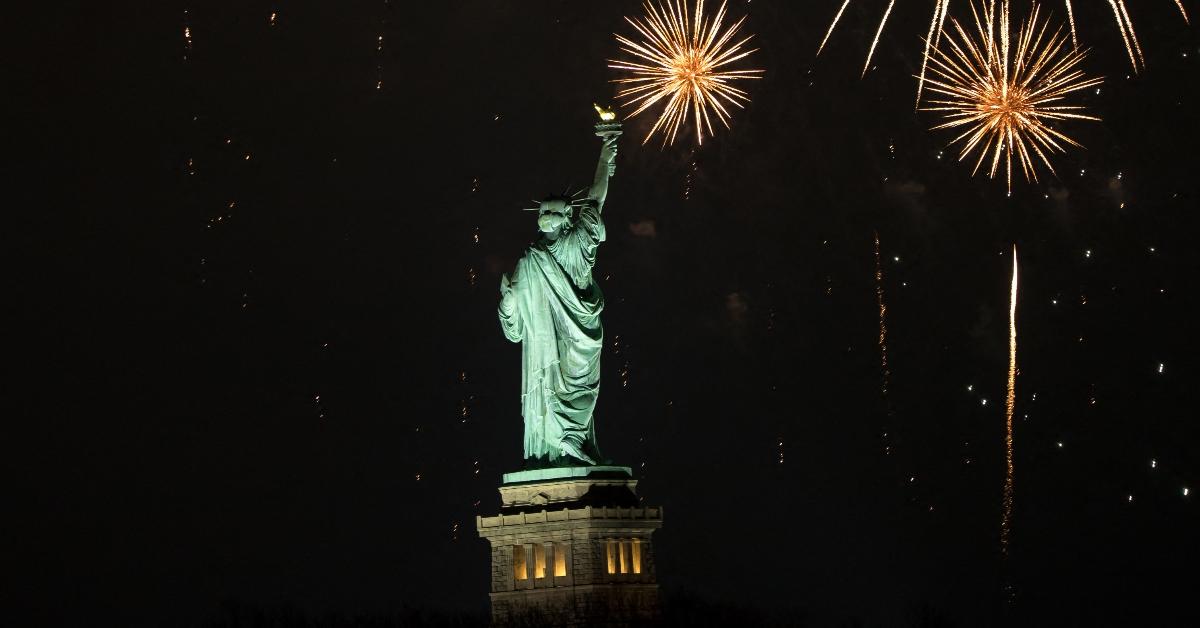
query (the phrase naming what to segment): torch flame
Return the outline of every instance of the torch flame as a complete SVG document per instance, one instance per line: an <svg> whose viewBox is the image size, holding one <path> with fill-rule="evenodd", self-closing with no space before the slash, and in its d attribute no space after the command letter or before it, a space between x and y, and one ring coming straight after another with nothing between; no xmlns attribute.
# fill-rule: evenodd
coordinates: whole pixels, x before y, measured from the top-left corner
<svg viewBox="0 0 1200 628"><path fill-rule="evenodd" d="M613 110L604 108L594 103L593 105L602 122L609 122L615 120L616 114Z"/></svg>

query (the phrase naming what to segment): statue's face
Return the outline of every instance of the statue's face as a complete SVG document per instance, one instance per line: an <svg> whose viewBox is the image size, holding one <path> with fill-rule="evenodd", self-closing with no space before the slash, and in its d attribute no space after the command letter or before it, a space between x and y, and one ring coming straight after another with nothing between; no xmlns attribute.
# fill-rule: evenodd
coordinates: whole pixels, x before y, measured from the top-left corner
<svg viewBox="0 0 1200 628"><path fill-rule="evenodd" d="M538 227L540 231L546 234L552 238L556 237L559 232L566 223L567 219L570 214L570 206L564 201L557 199L542 202L539 211Z"/></svg>

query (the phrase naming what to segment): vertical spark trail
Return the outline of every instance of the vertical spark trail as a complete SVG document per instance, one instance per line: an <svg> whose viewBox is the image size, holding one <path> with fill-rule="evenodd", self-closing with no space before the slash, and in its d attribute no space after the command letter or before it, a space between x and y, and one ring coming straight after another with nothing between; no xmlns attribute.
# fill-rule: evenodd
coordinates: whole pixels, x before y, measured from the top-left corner
<svg viewBox="0 0 1200 628"><path fill-rule="evenodd" d="M927 70L930 50L937 47L940 40L942 29L949 5L949 0L937 0L928 33L925 42L925 47L922 59L922 66L919 78L916 99L916 106L919 107Z"/></svg>
<svg viewBox="0 0 1200 628"><path fill-rule="evenodd" d="M1071 32L1073 45L1074 49L1078 49L1078 43L1072 5L1071 0L1065 0L1067 14Z"/></svg>
<svg viewBox="0 0 1200 628"><path fill-rule="evenodd" d="M1188 15L1184 6L1181 0L1174 0L1181 13L1186 24L1190 25L1190 21Z"/></svg>
<svg viewBox="0 0 1200 628"><path fill-rule="evenodd" d="M188 10L184 10L184 26L183 33L184 47L183 60L187 61L192 50L193 46L192 37L192 33L190 29Z"/></svg>
<svg viewBox="0 0 1200 628"><path fill-rule="evenodd" d="M887 334L886 319L887 306L884 299L883 280L883 274L881 262L880 245L879 237L877 231L874 234L874 248L876 293L879 312L879 331L878 342L881 358L882 380L881 391L885 398L888 393L890 374L888 364L886 338Z"/></svg>
<svg viewBox="0 0 1200 628"><path fill-rule="evenodd" d="M869 68L877 45L882 32L886 24L896 0L891 0L884 14L869 51L866 62L863 69L862 75L864 78Z"/></svg>
<svg viewBox="0 0 1200 628"><path fill-rule="evenodd" d="M1016 244L1013 248L1013 266L1010 292L1009 325L1009 362L1006 403L1006 426L1005 447L1006 471L1003 495L1003 507L1001 527L1001 551L1007 557L1010 538L1014 488L1013 433L1013 418L1015 406L1015 387L1017 372L1017 342L1016 309L1018 289L1018 265Z"/></svg>

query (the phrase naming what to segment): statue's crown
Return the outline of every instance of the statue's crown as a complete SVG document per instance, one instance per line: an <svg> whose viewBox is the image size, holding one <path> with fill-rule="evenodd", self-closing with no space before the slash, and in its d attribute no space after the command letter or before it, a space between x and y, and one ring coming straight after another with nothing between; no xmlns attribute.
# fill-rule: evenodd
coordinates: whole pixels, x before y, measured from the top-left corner
<svg viewBox="0 0 1200 628"><path fill-rule="evenodd" d="M568 216L572 216L576 208L582 206L586 199L583 195L587 188L583 188L574 194L569 194L565 191L560 194L551 194L539 201L536 200L532 201L538 205L536 207L526 208L525 211L537 211L542 214L551 211L562 213Z"/></svg>

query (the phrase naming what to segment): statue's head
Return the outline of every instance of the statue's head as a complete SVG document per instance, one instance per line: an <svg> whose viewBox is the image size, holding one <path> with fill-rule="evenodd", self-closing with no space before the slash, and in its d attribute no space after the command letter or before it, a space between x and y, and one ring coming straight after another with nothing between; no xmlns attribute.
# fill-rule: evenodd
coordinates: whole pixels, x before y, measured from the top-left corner
<svg viewBox="0 0 1200 628"><path fill-rule="evenodd" d="M551 239L555 239L564 228L570 226L573 213L573 207L570 198L563 196L550 196L540 202L538 224L539 230Z"/></svg>

